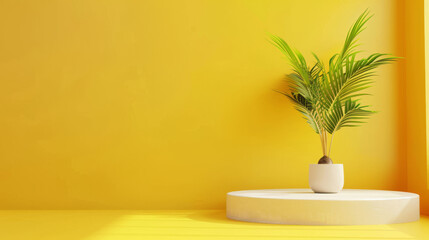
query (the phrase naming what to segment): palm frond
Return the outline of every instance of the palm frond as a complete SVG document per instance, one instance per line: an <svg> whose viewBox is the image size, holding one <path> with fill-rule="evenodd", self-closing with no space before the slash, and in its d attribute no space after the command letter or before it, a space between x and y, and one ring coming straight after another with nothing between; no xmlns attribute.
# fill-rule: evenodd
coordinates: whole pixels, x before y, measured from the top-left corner
<svg viewBox="0 0 429 240"><path fill-rule="evenodd" d="M366 58L358 60L355 59L355 54L348 57L345 62L345 67L340 69L330 69L329 76L330 78L329 87L325 88L323 92L326 106L327 109L331 109L336 101L342 102L349 98L354 98L359 96L368 95L361 92L361 91L370 87L373 82L371 78L375 76L375 69L380 66L394 62L398 58L385 54L375 53Z"/></svg>
<svg viewBox="0 0 429 240"><path fill-rule="evenodd" d="M356 53L356 49L358 45L356 43L356 38L364 29L365 24L369 21L368 20L372 18L372 14L370 17L368 9L367 11L366 9L358 18L351 28L350 28L348 33L342 50L339 54L339 61L342 61L349 56L355 53Z"/></svg>
<svg viewBox="0 0 429 240"><path fill-rule="evenodd" d="M314 110L311 103L301 95L299 94L289 94L284 92L278 91L277 92L284 95L289 98L294 105L295 109L301 113L302 114L303 114L305 120L306 120L316 133L319 133L319 127L317 123L317 120L315 116Z"/></svg>
<svg viewBox="0 0 429 240"><path fill-rule="evenodd" d="M362 106L355 101L349 99L344 102L344 105L337 101L332 109L326 113L325 117L324 115L325 123L324 127L328 132L328 133L332 134L337 131L344 127L353 127L360 126L360 124L365 123L365 121L370 115L374 113L373 111L366 110L366 106Z"/></svg>

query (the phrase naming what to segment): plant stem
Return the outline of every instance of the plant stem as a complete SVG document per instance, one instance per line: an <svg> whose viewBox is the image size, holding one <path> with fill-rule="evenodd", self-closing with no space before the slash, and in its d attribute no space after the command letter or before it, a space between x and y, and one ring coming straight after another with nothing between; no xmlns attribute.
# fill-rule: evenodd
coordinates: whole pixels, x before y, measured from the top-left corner
<svg viewBox="0 0 429 240"><path fill-rule="evenodd" d="M321 137L322 145L323 155L326 156L327 150L327 137L326 130L322 127L324 122L320 112L318 106L315 107L316 111L317 115L316 115L318 119L320 127L319 126L320 132L319 130Z"/></svg>
<svg viewBox="0 0 429 240"><path fill-rule="evenodd" d="M326 156L327 152L328 145L327 144L327 134L325 130L323 129L321 129L320 134L319 133L320 137L322 146L323 155Z"/></svg>
<svg viewBox="0 0 429 240"><path fill-rule="evenodd" d="M323 139L322 132L320 131L319 135L320 137L322 147L322 151L325 156L324 140L323 142Z"/></svg>
<svg viewBox="0 0 429 240"><path fill-rule="evenodd" d="M325 157L327 152L328 147L328 143L327 134L326 130L324 130L324 142L325 148L324 153Z"/></svg>
<svg viewBox="0 0 429 240"><path fill-rule="evenodd" d="M333 132L331 136L331 139L329 147L328 156L329 158L330 156L330 155L332 147L334 135L335 132Z"/></svg>

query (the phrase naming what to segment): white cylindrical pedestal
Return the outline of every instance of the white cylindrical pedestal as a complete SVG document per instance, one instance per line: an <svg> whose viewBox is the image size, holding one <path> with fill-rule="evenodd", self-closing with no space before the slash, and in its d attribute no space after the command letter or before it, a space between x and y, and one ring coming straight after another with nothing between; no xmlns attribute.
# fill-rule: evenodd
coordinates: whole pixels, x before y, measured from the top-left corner
<svg viewBox="0 0 429 240"><path fill-rule="evenodd" d="M419 220L419 195L405 192L374 190L357 190L345 189L339 193L335 194L318 194L309 189L275 189L273 190L252 190L231 192L227 194L227 217L231 219L252 222L299 225L359 225L399 223L415 221Z"/></svg>

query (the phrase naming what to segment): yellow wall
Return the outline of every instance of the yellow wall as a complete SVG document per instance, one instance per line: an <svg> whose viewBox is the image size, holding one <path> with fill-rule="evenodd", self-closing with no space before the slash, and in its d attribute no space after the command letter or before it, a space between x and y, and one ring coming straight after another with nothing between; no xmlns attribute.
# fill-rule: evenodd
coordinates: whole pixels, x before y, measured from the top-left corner
<svg viewBox="0 0 429 240"><path fill-rule="evenodd" d="M101 208L159 209L164 208L223 208L225 192L242 189L307 187L308 166L322 156L319 139L286 99L271 89L283 87L282 76L290 70L278 51L266 41L268 32L278 34L309 57L312 50L326 59L341 47L348 29L357 17L368 7L375 15L361 37L362 48L368 53L376 51L402 55L400 4L395 0L329 1L311 0L247 1L214 0L176 1L0 1L0 113L0 209ZM403 137L401 77L403 72L400 64L382 67L375 87L370 90L374 96L367 100L379 112L363 128L345 129L337 134L331 156L335 162L345 164L345 188L402 189L406 187L406 167Z"/></svg>
<svg viewBox="0 0 429 240"><path fill-rule="evenodd" d="M407 143L406 145L407 153L405 158L408 163L407 186L407 190L420 194L421 204L421 211L429 215L429 192L427 188L427 183L428 179L427 172L427 154L426 150L427 144L426 126L427 122L427 113L425 101L425 38L424 31L425 27L424 22L424 2L427 0L418 0L414 1L405 1L405 25L406 77L405 81L406 97L406 135Z"/></svg>

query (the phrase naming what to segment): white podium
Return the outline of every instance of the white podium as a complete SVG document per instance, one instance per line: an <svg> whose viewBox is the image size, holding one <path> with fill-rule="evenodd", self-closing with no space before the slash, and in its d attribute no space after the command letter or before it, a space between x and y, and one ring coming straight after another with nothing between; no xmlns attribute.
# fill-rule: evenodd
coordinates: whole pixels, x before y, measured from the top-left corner
<svg viewBox="0 0 429 240"><path fill-rule="evenodd" d="M228 218L236 220L252 222L282 224L301 225L359 225L382 224L401 223L415 221L419 220L420 215L419 210L419 195L412 193L394 191L345 189L336 194L328 194L314 193L309 189L273 189L271 190L251 190L231 192L227 194L226 212Z"/></svg>

